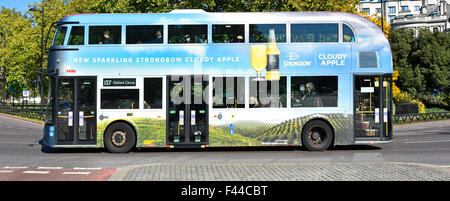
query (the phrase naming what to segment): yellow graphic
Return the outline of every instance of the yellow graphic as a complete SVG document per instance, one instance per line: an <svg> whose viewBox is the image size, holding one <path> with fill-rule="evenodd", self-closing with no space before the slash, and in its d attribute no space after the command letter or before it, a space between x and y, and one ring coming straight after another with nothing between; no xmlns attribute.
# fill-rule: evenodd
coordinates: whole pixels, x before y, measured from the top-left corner
<svg viewBox="0 0 450 201"><path fill-rule="evenodd" d="M266 51L267 53L267 49L266 45L252 45L251 48L251 65L253 69L257 72L257 79L259 80L263 79L261 77L261 72L266 68L267 64L267 56Z"/></svg>
<svg viewBox="0 0 450 201"><path fill-rule="evenodd" d="M275 32L274 29L270 29L269 32L269 41L267 51L267 66L266 79L269 80L279 80L280 78L279 60L280 52L277 47L276 44Z"/></svg>
<svg viewBox="0 0 450 201"><path fill-rule="evenodd" d="M280 80L279 60L280 52L277 47L276 44L275 32L274 29L270 29L269 32L268 45L251 45L251 65L253 69L257 72L257 78L253 80ZM265 79L261 77L261 72L265 69L267 69Z"/></svg>

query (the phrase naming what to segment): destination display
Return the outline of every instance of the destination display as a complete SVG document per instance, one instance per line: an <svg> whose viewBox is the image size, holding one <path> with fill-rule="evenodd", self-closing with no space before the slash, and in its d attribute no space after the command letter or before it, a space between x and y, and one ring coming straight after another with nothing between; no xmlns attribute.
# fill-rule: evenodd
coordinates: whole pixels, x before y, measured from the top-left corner
<svg viewBox="0 0 450 201"><path fill-rule="evenodd" d="M120 78L104 78L103 81L103 86L108 87L125 86L136 86L136 79L134 78L128 78L124 79Z"/></svg>

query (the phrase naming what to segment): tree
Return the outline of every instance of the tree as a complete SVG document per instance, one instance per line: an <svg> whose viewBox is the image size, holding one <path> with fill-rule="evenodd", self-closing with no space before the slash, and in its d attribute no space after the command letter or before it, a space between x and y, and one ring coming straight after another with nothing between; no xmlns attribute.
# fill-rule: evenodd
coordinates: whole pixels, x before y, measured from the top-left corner
<svg viewBox="0 0 450 201"><path fill-rule="evenodd" d="M398 85L400 88L414 95L418 93L432 93L432 91L436 89L447 94L450 92L450 81L449 77L450 59L450 36L448 33L436 32L432 32L426 29L420 30L417 38L415 38L412 30L402 29L392 30L389 38L391 46L394 66L394 69L399 71Z"/></svg>
<svg viewBox="0 0 450 201"><path fill-rule="evenodd" d="M34 72L39 56L39 52L35 51L39 47L37 42L38 40L33 33L32 21L19 12L18 12L13 9L8 9L3 7L0 13L0 21L1 27L0 31L3 38L3 46L0 50L0 66L5 67L7 77L6 81L8 84L9 91L15 91L14 95L18 97L24 89L31 89L33 85L33 80L37 77Z"/></svg>
<svg viewBox="0 0 450 201"><path fill-rule="evenodd" d="M356 6L359 1L355 0L328 1L326 0L247 0L223 0L219 1L211 0L202 1L198 0L187 1L175 0L101 0L91 7L92 12L109 13L145 13L150 12L155 13L164 12L168 12L174 9L201 9L212 12L246 12L269 11L329 11L356 12Z"/></svg>

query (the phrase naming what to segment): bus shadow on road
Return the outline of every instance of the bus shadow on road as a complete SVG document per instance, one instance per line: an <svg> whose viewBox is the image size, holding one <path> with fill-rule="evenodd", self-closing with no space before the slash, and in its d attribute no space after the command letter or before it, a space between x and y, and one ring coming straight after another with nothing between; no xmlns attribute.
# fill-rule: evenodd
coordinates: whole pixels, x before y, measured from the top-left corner
<svg viewBox="0 0 450 201"><path fill-rule="evenodd" d="M255 151L259 152L270 151L294 151L311 152L315 151L308 151L306 148L297 146L298 147L292 146L288 147L221 147L199 148L180 148L174 149L164 148L134 148L131 152L141 153L150 152L156 153L154 152L234 152L232 151L238 152ZM44 153L50 153L54 154L61 153L110 153L104 148L56 148L42 147L41 150ZM365 150L381 150L382 148L374 146L366 145L348 145L344 146L338 146L331 148L325 151L342 151Z"/></svg>
<svg viewBox="0 0 450 201"><path fill-rule="evenodd" d="M253 151L299 151L310 152L305 147L301 146L275 146L271 147L267 146L261 147L255 146L257 147L217 147L195 148L179 148L173 149L165 147L151 147L145 148L141 147L135 148L130 152L138 152L136 153L145 152L206 152L227 152L234 151L238 152ZM104 148L54 148L43 146L40 141L41 147L41 152L46 153L104 153L102 152L110 153ZM382 148L377 146L369 145L341 145L337 146L334 146L325 151L340 151L365 150L381 150Z"/></svg>
<svg viewBox="0 0 450 201"><path fill-rule="evenodd" d="M335 146L330 149L331 150L339 150L343 151L347 150L351 151L352 150L380 150L383 148L371 145L338 145L340 146Z"/></svg>
<svg viewBox="0 0 450 201"><path fill-rule="evenodd" d="M234 151L238 152L255 151L296 151L311 152L315 151L308 151L305 147L299 146L279 146L277 147L218 147L196 148L178 148L174 149L164 148L135 148L132 152L206 152L229 152ZM357 150L380 150L383 148L370 145L344 145L346 146L340 145L342 146L335 146L325 151L335 151L333 150L341 151L350 150L348 151Z"/></svg>

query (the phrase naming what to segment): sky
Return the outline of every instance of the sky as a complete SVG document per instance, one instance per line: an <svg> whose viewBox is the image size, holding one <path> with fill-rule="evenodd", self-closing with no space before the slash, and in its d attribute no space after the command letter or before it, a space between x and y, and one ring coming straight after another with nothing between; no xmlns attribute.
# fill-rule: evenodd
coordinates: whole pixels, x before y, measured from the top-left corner
<svg viewBox="0 0 450 201"><path fill-rule="evenodd" d="M28 10L28 4L34 4L34 2L39 2L42 0L0 0L0 8L3 6L7 8L13 9L11 8L16 8L16 11L21 11L23 14L23 12Z"/></svg>

